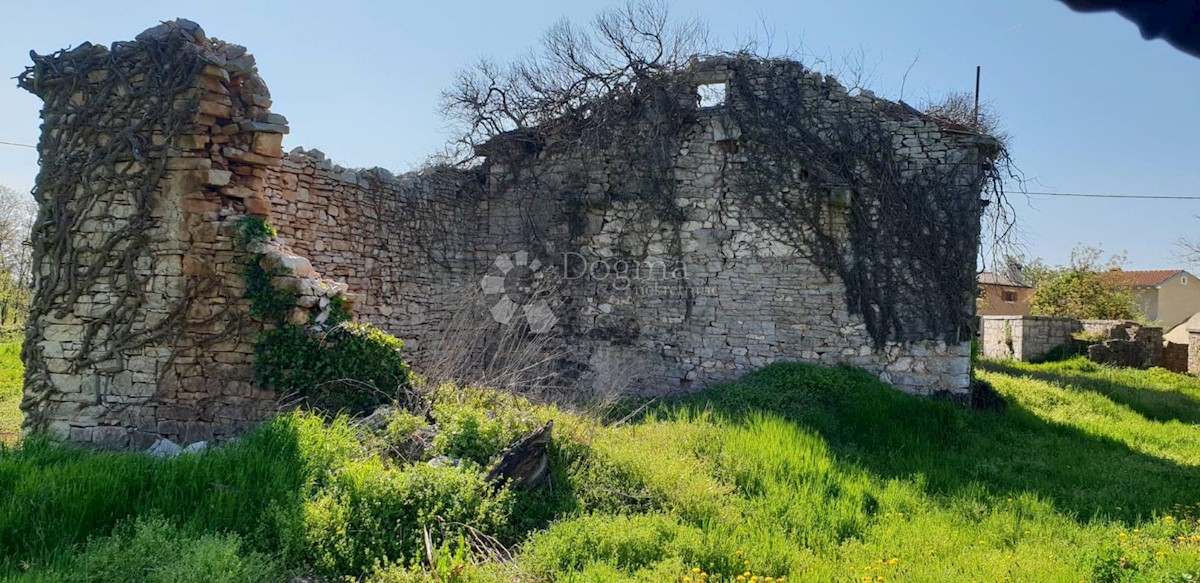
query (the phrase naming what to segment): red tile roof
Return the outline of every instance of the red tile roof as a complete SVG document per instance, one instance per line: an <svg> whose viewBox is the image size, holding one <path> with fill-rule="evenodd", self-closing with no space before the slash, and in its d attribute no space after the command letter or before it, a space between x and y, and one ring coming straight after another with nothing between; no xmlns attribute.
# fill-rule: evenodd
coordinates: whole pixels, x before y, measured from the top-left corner
<svg viewBox="0 0 1200 583"><path fill-rule="evenodd" d="M1026 288L1030 286L1024 284L1013 280L1009 277L991 272L980 272L977 277L978 283L982 285L995 285L1013 287L1021 287Z"/></svg>
<svg viewBox="0 0 1200 583"><path fill-rule="evenodd" d="M1117 285L1132 287L1155 287L1184 271L1179 269L1169 270L1133 270L1129 271L1116 269L1101 273L1101 277L1107 281Z"/></svg>

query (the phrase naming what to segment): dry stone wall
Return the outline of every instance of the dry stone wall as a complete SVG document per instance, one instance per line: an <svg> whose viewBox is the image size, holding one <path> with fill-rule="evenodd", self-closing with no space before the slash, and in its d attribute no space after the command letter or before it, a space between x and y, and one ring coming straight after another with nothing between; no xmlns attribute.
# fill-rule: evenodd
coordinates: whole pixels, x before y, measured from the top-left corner
<svg viewBox="0 0 1200 583"><path fill-rule="evenodd" d="M1025 316L981 316L980 335L981 353L988 358L1028 361L1040 358L1055 348L1068 344L1072 341L1074 334L1083 330L1082 323L1075 319Z"/></svg>
<svg viewBox="0 0 1200 583"><path fill-rule="evenodd" d="M980 335L981 352L985 357L997 359L1032 361L1042 358L1056 348L1071 346L1076 347L1094 361L1111 365L1141 368L1160 366L1164 358L1163 333L1162 328L1145 326L1130 321L1116 320L1080 319L1022 316L985 316L981 318ZM1087 340L1077 340L1076 335L1086 336Z"/></svg>
<svg viewBox="0 0 1200 583"><path fill-rule="evenodd" d="M149 30L133 42L40 56L21 83L45 100L41 173L36 194L43 209L34 237L39 301L25 349L27 428L101 446L143 446L159 436L184 441L227 437L277 409L277 396L252 384L253 342L264 326L249 316L243 273L247 256L260 253L265 267L283 265L293 273L274 283L297 293L294 322L319 320L335 295L349 299L358 317L404 339L417 371L436 367L452 349L495 356L490 338L516 330L537 344L555 378L584 392L605 385L652 395L696 389L780 360L860 366L909 393L964 392L970 383L968 334L877 342L848 304L846 283L779 234L761 208L748 204L737 179L747 161L729 107L693 108L663 168L671 197L655 200L621 164L621 149L559 146L523 152L485 151L481 165L465 169L434 167L399 177L381 169L357 170L336 167L320 151L282 151L287 119L270 111L271 97L246 49L206 37L196 24L180 20ZM949 193L975 212L991 139L950 127L868 94L851 96L837 82L794 66L794 81L803 89L805 110L831 120L862 119L886 129L906 173L930 167L966 169ZM153 83L163 70L187 81L178 87L158 87L143 99L170 101L177 123L130 128L140 93L90 80L110 76ZM131 224L127 207L140 205L125 183L90 176L147 176L152 219ZM246 216L269 218L279 237L248 249L239 239L239 220ZM141 249L128 273L104 242L114 233L133 233ZM79 297L63 293L58 280L99 260L104 267ZM716 59L689 73L703 82L728 82L732 69ZM103 139L155 148L126 147L99 161L94 155ZM829 224L844 224L850 204L829 205ZM974 306L971 286L963 286L961 312L969 320ZM134 306L113 288L144 290L146 299ZM978 243L978 229L966 226L960 236L972 250ZM477 322L476 342L461 337L462 321ZM77 127L80 115L98 122L101 132ZM64 256L54 242L67 241L82 252ZM89 348L80 345L90 326L101 330ZM130 337L129 330L161 329L166 332ZM77 185L98 184L99 197Z"/></svg>
<svg viewBox="0 0 1200 583"><path fill-rule="evenodd" d="M1187 361L1187 368L1186 373L1194 375L1200 375L1200 330L1188 330Z"/></svg>
<svg viewBox="0 0 1200 583"><path fill-rule="evenodd" d="M305 292L300 301L338 295L345 287L320 278L308 262L272 240L250 251L239 244L238 219L270 211L263 187L269 169L279 165L286 120L270 112L270 96L245 48L208 39L196 24L179 20L146 31L135 41L107 47L88 45L37 58L20 83L44 100L40 172L35 193L41 210L33 232L35 294L24 347L26 428L101 447L145 447L161 436L184 442L225 438L238 432L276 410L277 395L253 386L253 342L263 325L249 318L243 273L248 251L260 254L265 264L291 266L294 274L277 283ZM316 303L296 306L298 315L321 307Z"/></svg>
<svg viewBox="0 0 1200 583"><path fill-rule="evenodd" d="M1160 365L1164 368L1173 372L1188 373L1189 345L1185 343L1165 342L1163 346L1162 359Z"/></svg>
<svg viewBox="0 0 1200 583"><path fill-rule="evenodd" d="M969 382L969 343L935 340L874 345L861 320L848 311L845 286L770 232L769 222L744 205L735 188L740 156L730 149L730 117L720 108L700 110L673 159L675 221L664 220L637 192L615 201L587 202L629 180L606 165L580 163L579 157L617 154L569 149L513 160L494 154L477 173L435 168L398 177L379 169L356 171L334 166L319 152L293 151L267 180L274 222L291 247L351 287L361 317L405 339L420 371L463 310L479 306L461 300L475 297L495 309L512 300L516 324L535 328L544 321L554 341L558 369L592 384L620 384L642 393L683 391L730 379L768 363L788 360L861 366L908 392L963 391ZM936 122L913 117L888 122L897 144L916 163L941 163L949 153L978 157L978 136L947 133ZM514 299L513 289L485 289L506 264L535 265L540 284L553 292L546 303ZM883 101L829 90L834 81L807 75L801 80L830 102L824 110L839 115L851 107L874 113ZM977 181L961 189L962 196L977 197ZM497 315L485 309L473 316L484 320ZM505 276L511 288L524 285ZM589 169L581 184L579 168Z"/></svg>

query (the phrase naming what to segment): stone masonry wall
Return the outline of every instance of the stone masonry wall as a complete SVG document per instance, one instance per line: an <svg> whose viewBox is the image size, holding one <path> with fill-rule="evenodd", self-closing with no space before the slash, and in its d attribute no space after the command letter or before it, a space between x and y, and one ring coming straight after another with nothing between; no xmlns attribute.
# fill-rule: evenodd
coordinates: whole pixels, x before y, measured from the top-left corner
<svg viewBox="0 0 1200 583"><path fill-rule="evenodd" d="M988 358L1028 361L1038 359L1053 349L1071 343L1073 334L1084 329L1080 321L1075 319L1026 316L983 316L981 320L980 333L981 353Z"/></svg>
<svg viewBox="0 0 1200 583"><path fill-rule="evenodd" d="M597 154L569 151L512 165L488 159L482 176L440 168L398 177L378 168L359 172L332 165L322 153L296 149L267 180L274 222L290 246L316 266L351 285L361 317L405 339L417 370L463 306L459 299L480 294L481 288L498 275L496 266L520 258L536 266L542 281L553 280L546 332L560 339L561 369L580 372L587 382L620 377L633 391L650 394L694 389L782 360L858 365L909 392L965 389L969 381L969 342L890 343L882 349L874 347L861 320L847 311L844 287L764 228L764 219L741 207L733 182L740 158L728 149L730 118L719 108L701 110L673 161L677 198L673 201L683 218L675 224L662 221L637 200L579 209L579 192L569 176L573 156ZM914 118L889 122L895 141L915 162L944 162L947 154L978 156L977 136L949 134L933 121ZM851 97L836 82L813 75L800 80L843 116L847 107L873 113L885 103L868 96ZM584 191L622 182L624 176L591 173ZM512 289L482 289L490 306L500 306ZM543 192L510 187L533 182L549 185ZM535 303L514 302L514 309L539 308Z"/></svg>
<svg viewBox="0 0 1200 583"><path fill-rule="evenodd" d="M38 57L21 84L43 98L42 170L36 192L42 213L35 231L36 295L25 352L27 428L106 447L144 446L160 436L183 442L227 437L278 409L276 395L253 386L253 343L264 326L249 316L243 272L247 257L260 253L264 267L286 266L293 274L273 283L298 293L293 322L320 320L334 295L349 298L358 317L402 338L418 372L441 359L465 314L490 326L482 337L515 325L527 336L541 338L555 372L581 389L605 384L649 395L685 391L732 378L774 361L859 365L909 393L964 392L969 384L969 343L934 338L876 345L861 318L847 308L846 285L771 232L770 219L745 206L735 184L745 158L737 150L738 131L724 107L696 109L669 162L674 195L666 218L637 190L610 195L635 183L617 170L576 173L582 159L616 152L565 148L519 159L490 155L474 169L432 168L399 177L381 169L351 170L335 166L318 151L282 152L287 120L270 111L270 94L245 48L206 37L196 24L181 20L149 29L135 41ZM956 130L868 94L852 96L834 81L795 66L795 81L806 90L805 106L819 117L877 120L890 134L907 171L931 165L968 169L953 193L977 210L986 137ZM247 215L268 218L279 237L249 249L239 239L239 221ZM94 283L75 297L65 274L85 271L96 264ZM731 73L717 59L696 78L719 82ZM173 76L185 83L139 93L138 85ZM973 310L973 290L963 289L963 315ZM113 255L123 245L137 245L131 259ZM840 224L845 206L829 208L832 224ZM151 106L169 100L171 116ZM977 233L968 228L962 235L977 245ZM127 177L146 178L139 191ZM152 207L152 218L134 211Z"/></svg>
<svg viewBox="0 0 1200 583"><path fill-rule="evenodd" d="M1093 360L1110 364L1143 368L1160 365L1163 358L1162 328L1142 326L1130 321L1058 318L1027 316L982 316L980 328L981 354L988 358L1027 361L1037 360L1056 348L1079 343L1074 336L1080 332L1094 339L1087 351L1088 356Z"/></svg>
<svg viewBox="0 0 1200 583"><path fill-rule="evenodd" d="M1189 345L1185 343L1165 342L1163 348L1162 359L1160 365L1164 368L1173 372L1186 373L1188 372Z"/></svg>
<svg viewBox="0 0 1200 583"><path fill-rule="evenodd" d="M40 149L43 162L35 194L41 208L34 232L35 296L23 354L26 368L23 408L26 428L101 447L144 447L161 436L183 442L224 438L245 429L275 410L277 395L252 385L253 342L262 326L248 317L243 276L246 249L239 249L237 220L246 215L264 215L269 207L261 191L268 169L278 165L287 121L269 111L270 96L245 48L208 39L196 24L180 20L145 31L136 41L105 47L86 44L68 52L38 58L20 82L45 101ZM320 278L307 262L273 241L255 248L270 265L288 265L295 274L279 284L308 292L297 312L306 313L346 287ZM91 284L73 283L67 274L83 274L96 270ZM181 86L161 87L165 78L182 79Z"/></svg>
<svg viewBox="0 0 1200 583"><path fill-rule="evenodd" d="M1200 375L1200 330L1188 330L1188 343L1187 348L1188 352L1187 361L1187 374Z"/></svg>

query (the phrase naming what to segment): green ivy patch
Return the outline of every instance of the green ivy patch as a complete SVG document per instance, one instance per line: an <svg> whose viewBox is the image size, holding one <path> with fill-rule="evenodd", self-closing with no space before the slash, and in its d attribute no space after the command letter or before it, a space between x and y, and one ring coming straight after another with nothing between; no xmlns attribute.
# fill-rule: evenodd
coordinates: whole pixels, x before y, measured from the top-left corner
<svg viewBox="0 0 1200 583"><path fill-rule="evenodd" d="M365 413L382 404L399 399L411 384L409 368L402 358L402 341L367 324L354 324L348 300L341 296L331 297L324 331L286 322L299 296L294 292L272 286L273 278L292 274L283 266L267 269L262 266L263 253L251 253L246 257L243 276L247 286L245 297L249 300L251 316L274 326L260 334L255 346L255 375L259 386L298 396L310 407L329 412ZM276 230L265 220L258 217L241 217L237 222L239 245L246 251L251 243L268 241L276 236Z"/></svg>
<svg viewBox="0 0 1200 583"><path fill-rule="evenodd" d="M409 369L402 357L402 341L368 324L344 323L323 334L295 325L285 325L263 332L256 345L255 373L260 386L283 392L295 393L313 408L331 412L342 411L353 414L368 412L381 404L397 400L407 391L411 381Z"/></svg>
<svg viewBox="0 0 1200 583"><path fill-rule="evenodd" d="M277 231L271 226L267 220L260 217L252 216L243 216L237 220L236 224L238 231L238 244L243 248L249 244L255 242L262 242L270 240L277 236Z"/></svg>
<svg viewBox="0 0 1200 583"><path fill-rule="evenodd" d="M283 323L295 306L298 296L295 292L274 288L271 283L272 278L291 274L285 267L266 269L261 266L262 254L257 254L247 259L243 274L247 287L245 296L250 302L250 313L256 319L273 323Z"/></svg>

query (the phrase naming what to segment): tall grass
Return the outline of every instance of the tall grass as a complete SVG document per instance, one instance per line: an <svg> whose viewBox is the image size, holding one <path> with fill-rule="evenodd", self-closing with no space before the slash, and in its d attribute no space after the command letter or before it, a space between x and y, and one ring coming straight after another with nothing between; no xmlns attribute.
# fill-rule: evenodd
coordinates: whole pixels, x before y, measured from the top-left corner
<svg viewBox="0 0 1200 583"><path fill-rule="evenodd" d="M732 383L655 407L619 426L479 390L442 387L430 415L450 436L427 452L465 458L458 468L411 466L377 455L345 420L326 421L300 412L266 424L237 444L202 455L163 462L135 454L82 452L34 438L0 456L0 498L0 577L48 578L106 560L142 529L191 550L162 558L190 573L213 561L239 572L315 573L374 581L729 581L786 577L793 581L1200 581L1200 444L1193 419L1200 418L1200 380L1161 371L1121 371L1078 361L1040 365L984 362L978 376L994 385L1009 404L1004 412L974 412L900 393L859 370L775 364ZM535 492L494 490L479 480L483 464L507 440L552 418L556 422L549 487ZM407 432L425 421L406 419Z"/></svg>
<svg viewBox="0 0 1200 583"><path fill-rule="evenodd" d="M52 560L93 536L109 535L124 519L142 516L160 516L199 532L230 532L240 534L267 550L277 545L265 528L274 513L294 509L300 504L304 487L321 477L320 473L358 446L343 424L325 428L320 419L309 416L289 416L263 425L238 443L200 455L189 455L170 460L155 459L136 452L94 452L63 446L41 438L26 439L16 451L0 452L0 492L9 493L0 499L0 566L12 567L14 562Z"/></svg>
<svg viewBox="0 0 1200 583"><path fill-rule="evenodd" d="M1095 394L1028 378L983 373L1011 402L1005 413L974 413L898 393L859 371L779 364L657 411L635 426L614 430L606 438L628 465L647 474L663 504L638 518L585 516L556 523L525 546L526 558L545 576L621 572L621 579L656 580L668 571L683 577L691 567L732 580L735 574L786 575L804 581L874 580L1185 581L1200 574L1196 466L1175 463L1200 451L1190 440L1176 440L1168 447L1157 431L1172 433L1173 426L1132 416L1101 430L1086 418L1061 415L1057 408L1093 410ZM650 552L631 553L622 546L648 536ZM1200 383L1182 377L1170 379L1187 392L1200 392ZM1158 456L1142 453L1148 443L1160 443ZM632 534L633 522L641 521L649 534Z"/></svg>
<svg viewBox="0 0 1200 583"><path fill-rule="evenodd" d="M23 365L20 359L20 350L21 342L18 340L0 343L0 444L15 442L19 436L22 417L19 407L22 392L23 374Z"/></svg>

